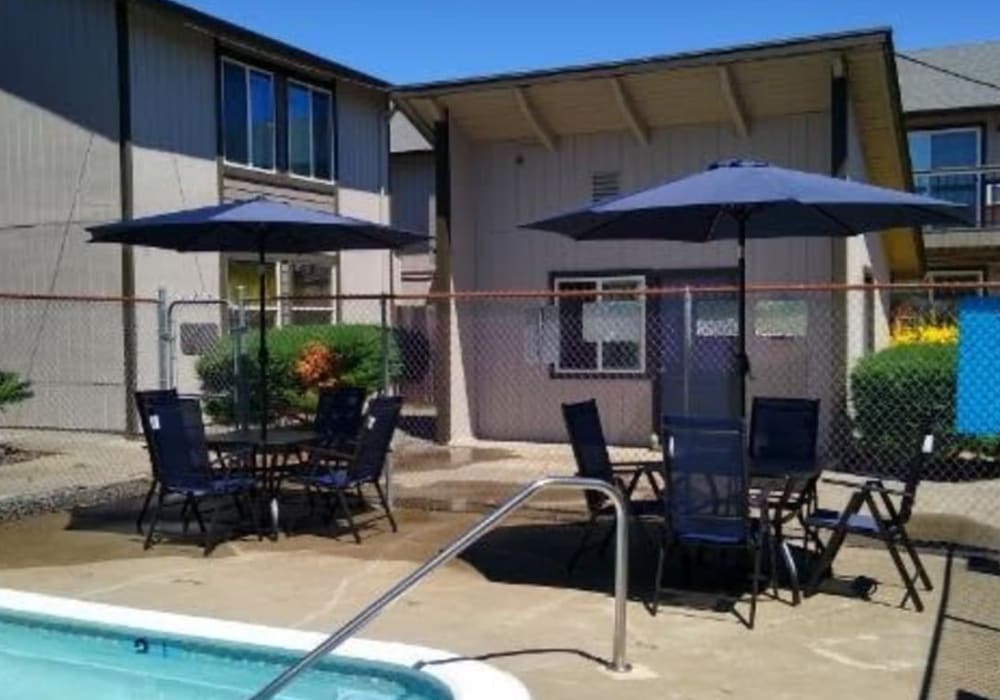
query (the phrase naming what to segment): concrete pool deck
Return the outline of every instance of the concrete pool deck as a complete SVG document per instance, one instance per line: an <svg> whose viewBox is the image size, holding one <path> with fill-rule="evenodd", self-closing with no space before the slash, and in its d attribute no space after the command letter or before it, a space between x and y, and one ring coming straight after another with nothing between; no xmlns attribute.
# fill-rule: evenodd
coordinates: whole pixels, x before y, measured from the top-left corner
<svg viewBox="0 0 1000 700"><path fill-rule="evenodd" d="M837 573L844 576L870 575L882 582L871 602L824 594L812 596L799 607L762 597L755 631L747 631L731 612L714 612L704 595L680 594L652 618L637 598L650 586L649 552L634 538L628 647L634 672L619 676L602 670L597 660L611 655L611 557L586 556L574 578L567 577L564 565L579 536L579 528L523 517L495 531L464 557L441 569L362 632L363 637L435 647L482 659L519 677L537 699L580 700L614 697L715 698L919 698L934 637L945 557L924 556L937 590L925 596L927 610L922 614L896 607L902 593L885 551L851 546L842 553ZM306 534L260 542L251 537L222 545L207 559L194 542L167 541L144 553L132 526L135 503L119 504L33 517L0 525L0 586L85 600L306 630L331 631L478 518L468 514L401 511L399 534L392 534L383 520L363 531L363 544ZM961 679L964 688L995 696L1000 688L978 688L961 662L945 654L935 663L948 665L937 677ZM954 690L941 689L926 697L954 697ZM995 584L982 589L994 596L1000 594Z"/></svg>

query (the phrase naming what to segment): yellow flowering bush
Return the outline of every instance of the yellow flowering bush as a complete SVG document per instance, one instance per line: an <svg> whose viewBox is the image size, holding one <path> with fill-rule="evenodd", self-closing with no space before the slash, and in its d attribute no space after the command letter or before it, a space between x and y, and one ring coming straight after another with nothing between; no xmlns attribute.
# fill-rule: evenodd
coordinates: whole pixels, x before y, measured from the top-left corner
<svg viewBox="0 0 1000 700"><path fill-rule="evenodd" d="M893 323L891 338L891 345L928 344L955 344L958 340L958 326L952 323L942 323L938 324L930 323L904 324L900 322Z"/></svg>

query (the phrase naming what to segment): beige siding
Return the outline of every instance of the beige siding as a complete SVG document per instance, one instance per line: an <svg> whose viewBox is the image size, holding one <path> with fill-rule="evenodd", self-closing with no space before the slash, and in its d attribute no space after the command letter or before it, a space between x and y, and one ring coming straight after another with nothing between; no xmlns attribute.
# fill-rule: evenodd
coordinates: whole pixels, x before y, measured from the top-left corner
<svg viewBox="0 0 1000 700"><path fill-rule="evenodd" d="M415 151L390 155L390 180L391 224L409 230L427 234L434 228L431 220L434 197L435 178L433 153L429 151ZM434 267L433 255L429 245L412 251L402 251L399 256L401 275L402 293L423 294L429 291L430 280Z"/></svg>
<svg viewBox="0 0 1000 700"><path fill-rule="evenodd" d="M130 13L130 45L133 140L132 156L135 216L148 215L219 202L218 166L216 160L216 128L214 46L210 38L180 25L165 22L161 14L136 5ZM172 299L219 295L219 257L218 253L182 254L150 248L135 248L134 253L136 294L154 297L158 288L165 288ZM155 314L140 315L137 330L138 388L155 386L158 379ZM179 357L175 368L179 386L189 390L196 388L193 358ZM220 322L219 310L200 306L196 311L179 308L177 321Z"/></svg>
<svg viewBox="0 0 1000 700"><path fill-rule="evenodd" d="M341 81L337 87L337 111L338 115L337 152L339 213L382 223L389 223L388 184L388 131L386 119L387 97L384 93ZM391 254L383 251L347 251L341 254L340 276L342 293L382 293L399 288L399 266L391 258Z"/></svg>
<svg viewBox="0 0 1000 700"><path fill-rule="evenodd" d="M114 4L103 0L48 0L44 2L0 2L0 26L6 28L0 46L0 291L75 294L119 294L121 290L121 250L116 246L88 246L85 226L120 218L116 53ZM0 364L6 369L26 374L34 383L35 398L0 414L2 424L121 429L124 418L121 312L116 305L86 305L76 302L0 302Z"/></svg>
<svg viewBox="0 0 1000 700"><path fill-rule="evenodd" d="M653 130L651 145L642 147L625 131L563 138L554 154L538 146L510 142L452 146L454 286L459 290L547 289L552 271L651 270L734 267L737 253L732 242L703 245L641 241L577 243L556 235L517 229L518 224L584 204L590 196L591 173L618 169L625 191L698 170L717 159L738 156L760 158L792 167L819 172L829 171L829 116L823 112L756 121L749 137L742 141L729 126L695 126ZM649 440L653 384L647 379L588 381L550 379L548 367L527 364L523 357L524 304L458 304L456 339L462 351L453 356L453 399L469 411L468 436L497 439L563 440L559 402L597 396L610 440L623 443L643 443ZM752 240L747 247L749 282L833 282L832 241L824 239ZM829 392L828 380L808 372L809 355L830 352L819 334L790 351L775 340L751 337L748 349L760 377L769 375L768 363L781 363L782 386L751 382L750 393L793 393L824 396ZM453 438L463 437L460 426L452 425ZM830 301L814 297L820 309ZM784 367L794 360L800 372ZM453 415L461 415L462 408L453 406Z"/></svg>

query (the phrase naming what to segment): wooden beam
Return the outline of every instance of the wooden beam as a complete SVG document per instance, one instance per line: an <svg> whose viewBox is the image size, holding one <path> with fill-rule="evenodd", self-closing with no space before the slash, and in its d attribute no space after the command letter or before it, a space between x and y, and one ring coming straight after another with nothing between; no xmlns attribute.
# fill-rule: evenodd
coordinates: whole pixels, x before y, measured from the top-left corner
<svg viewBox="0 0 1000 700"><path fill-rule="evenodd" d="M749 135L751 126L750 120L743 103L734 77L728 65L719 66L719 74L722 93L733 122L734 126L741 137L745 138Z"/></svg>
<svg viewBox="0 0 1000 700"><path fill-rule="evenodd" d="M433 122L441 122L445 121L445 112L437 98L433 97L426 98L426 100Z"/></svg>
<svg viewBox="0 0 1000 700"><path fill-rule="evenodd" d="M526 91L523 87L518 86L514 88L515 98L522 113L541 142L549 151L555 151L556 147L557 139L550 131L546 125L542 122L530 101Z"/></svg>
<svg viewBox="0 0 1000 700"><path fill-rule="evenodd" d="M620 79L616 76L611 78L610 82L615 100L626 124L637 140L642 145L648 145L650 140L648 130Z"/></svg>

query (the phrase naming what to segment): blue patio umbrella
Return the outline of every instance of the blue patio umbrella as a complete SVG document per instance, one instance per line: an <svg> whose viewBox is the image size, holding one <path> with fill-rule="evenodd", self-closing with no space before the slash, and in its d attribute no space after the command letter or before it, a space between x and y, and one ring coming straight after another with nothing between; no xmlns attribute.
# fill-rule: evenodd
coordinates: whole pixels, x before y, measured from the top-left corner
<svg viewBox="0 0 1000 700"><path fill-rule="evenodd" d="M805 236L844 237L892 227L946 224L967 224L969 212L965 205L826 176L787 169L752 160L727 160L714 163L706 171L520 226L563 234L579 241L643 239L705 242L726 239L738 240L739 307L738 312L739 355L741 396L745 396L745 377L750 369L746 353L745 305L746 301L745 241L749 238L772 238Z"/></svg>
<svg viewBox="0 0 1000 700"><path fill-rule="evenodd" d="M262 373L260 391L262 416L261 423L262 438L266 439L268 398L266 377L268 354L266 343L265 304L265 258L268 253L302 253L341 250L395 249L425 241L427 236L358 219L296 206L263 198L184 210L87 228L92 234L91 242L145 246L184 252L250 252L258 255L258 294L260 318L258 357Z"/></svg>

